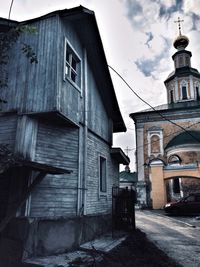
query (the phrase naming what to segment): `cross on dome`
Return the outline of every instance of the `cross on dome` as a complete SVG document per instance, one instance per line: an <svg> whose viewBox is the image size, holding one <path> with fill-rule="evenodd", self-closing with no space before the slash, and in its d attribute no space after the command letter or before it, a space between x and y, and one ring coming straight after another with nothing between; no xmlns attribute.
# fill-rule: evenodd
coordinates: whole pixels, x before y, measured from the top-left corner
<svg viewBox="0 0 200 267"><path fill-rule="evenodd" d="M177 21L173 21L176 23L178 23L179 35L180 37L181 35L181 22L185 21L183 20L181 20L179 16Z"/></svg>

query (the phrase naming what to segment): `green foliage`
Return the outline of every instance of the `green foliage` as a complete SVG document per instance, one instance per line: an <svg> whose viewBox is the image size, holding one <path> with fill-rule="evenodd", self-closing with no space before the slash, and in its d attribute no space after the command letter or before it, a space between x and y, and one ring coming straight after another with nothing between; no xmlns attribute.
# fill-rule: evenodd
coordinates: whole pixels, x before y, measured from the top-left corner
<svg viewBox="0 0 200 267"><path fill-rule="evenodd" d="M0 33L0 70L1 74L0 79L0 88L5 87L7 87L8 79L7 71L6 67L8 63L9 59L9 51L12 47L18 40L20 36L22 33L35 34L37 32L35 27L31 27L26 25L22 25L24 26L13 27L8 30L8 31ZM24 55L28 58L30 63L38 63L37 57L33 49L30 45L25 43L21 43L21 50ZM6 101L1 99L1 103L2 102Z"/></svg>

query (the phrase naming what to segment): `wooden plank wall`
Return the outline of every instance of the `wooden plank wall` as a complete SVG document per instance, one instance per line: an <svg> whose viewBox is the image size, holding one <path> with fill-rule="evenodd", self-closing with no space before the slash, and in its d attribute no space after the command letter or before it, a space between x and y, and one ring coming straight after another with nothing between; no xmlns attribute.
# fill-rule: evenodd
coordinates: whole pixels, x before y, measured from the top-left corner
<svg viewBox="0 0 200 267"><path fill-rule="evenodd" d="M37 140L35 160L41 163L49 164L53 166L69 169L74 172L70 174L58 175L47 175L31 196L31 208L30 215L38 217L51 216L59 216L76 215L77 200L78 164L78 129L52 125L43 123L39 123Z"/></svg>
<svg viewBox="0 0 200 267"><path fill-rule="evenodd" d="M46 18L28 25L35 27L37 32L36 34L24 34L20 37L18 42L14 45L10 53L10 59L8 67L8 88L6 88L2 94L8 102L4 107L4 110L20 109L24 112L41 111L46 111L55 109L56 105L56 96L55 98L57 79L57 54L56 50L57 44L57 18L55 15L54 17ZM38 64L31 64L24 54L21 52L22 43L29 44L37 55L38 60Z"/></svg>
<svg viewBox="0 0 200 267"><path fill-rule="evenodd" d="M87 151L88 155L87 184L87 214L95 214L110 213L112 206L112 185L118 185L119 177L119 167L118 163L114 161L111 157L110 153L110 149L108 145L90 132L88 135L88 147ZM99 196L99 157L100 155L107 159L107 196Z"/></svg>
<svg viewBox="0 0 200 267"><path fill-rule="evenodd" d="M16 135L17 119L17 115L15 114L1 114L0 117L0 144L9 144L10 149L13 149L14 147Z"/></svg>
<svg viewBox="0 0 200 267"><path fill-rule="evenodd" d="M65 37L71 45L74 50L79 56L81 59L81 63L82 72L81 70L82 79L83 81L83 48L79 39L75 31L72 23L65 21L59 20L59 29L58 38L59 42L58 57L58 83L57 92L58 104L60 111L73 121L77 123L82 120L83 116L83 110L81 110L81 105L83 104L82 93L84 89L82 86L80 89L80 91L73 86L68 80L64 80L64 62L65 46L64 48L65 41ZM83 82L82 85L83 87Z"/></svg>
<svg viewBox="0 0 200 267"><path fill-rule="evenodd" d="M109 126L110 125L109 120L109 118L107 114L103 103L103 99L101 97L99 92L91 69L89 65L88 66L88 109L88 128L100 136L106 141L111 143L112 139L109 131L113 131L112 130Z"/></svg>

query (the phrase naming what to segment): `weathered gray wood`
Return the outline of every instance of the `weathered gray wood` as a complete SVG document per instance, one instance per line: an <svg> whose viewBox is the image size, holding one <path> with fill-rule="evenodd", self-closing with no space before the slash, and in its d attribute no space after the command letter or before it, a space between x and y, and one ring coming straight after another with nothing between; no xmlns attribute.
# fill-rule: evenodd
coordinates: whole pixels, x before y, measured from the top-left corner
<svg viewBox="0 0 200 267"><path fill-rule="evenodd" d="M47 175L46 177L31 196L31 216L49 216L53 211L53 208L56 214L62 216L76 213L78 180L78 158L79 130L75 128L69 128L61 126L57 126L42 122L39 123L37 139L35 160L41 163L51 164L54 166L70 169L73 173L66 175ZM56 200L53 206L54 198Z"/></svg>
<svg viewBox="0 0 200 267"><path fill-rule="evenodd" d="M25 115L18 117L18 121L16 134L15 151L18 154L27 159L34 160L35 152L36 141L37 133L37 127L38 123L35 119L31 118L26 115Z"/></svg>
<svg viewBox="0 0 200 267"><path fill-rule="evenodd" d="M9 144L10 149L13 149L15 141L16 129L17 122L17 118L16 114L2 114L2 116L0 112L0 144Z"/></svg>

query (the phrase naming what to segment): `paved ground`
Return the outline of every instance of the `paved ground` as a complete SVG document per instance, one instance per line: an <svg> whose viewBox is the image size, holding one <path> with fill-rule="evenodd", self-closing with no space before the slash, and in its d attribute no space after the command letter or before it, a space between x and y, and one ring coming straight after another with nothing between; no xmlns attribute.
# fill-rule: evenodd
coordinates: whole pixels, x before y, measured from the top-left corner
<svg viewBox="0 0 200 267"><path fill-rule="evenodd" d="M200 220L195 217L169 217L165 215L162 211L148 211L136 211L136 227L146 233L148 238L152 241L169 256L175 260L179 263L184 267L200 267Z"/></svg>

